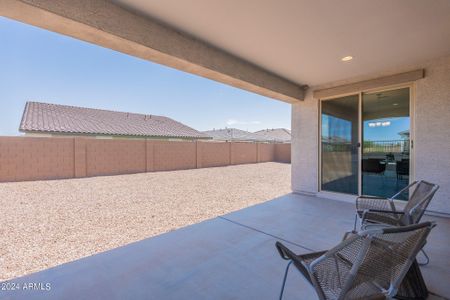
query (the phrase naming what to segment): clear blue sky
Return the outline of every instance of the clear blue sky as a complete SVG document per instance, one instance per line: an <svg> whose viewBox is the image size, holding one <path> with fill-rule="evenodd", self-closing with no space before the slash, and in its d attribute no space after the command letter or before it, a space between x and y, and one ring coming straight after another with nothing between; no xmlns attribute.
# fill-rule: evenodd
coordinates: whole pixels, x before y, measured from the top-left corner
<svg viewBox="0 0 450 300"><path fill-rule="evenodd" d="M253 131L266 128L290 127L290 105L206 79L153 63L28 25L0 17L0 135L17 135L22 112L26 101L37 101L70 105L169 116L198 130L208 130L214 128L233 127Z"/></svg>
<svg viewBox="0 0 450 300"><path fill-rule="evenodd" d="M376 119L368 121L364 121L363 134L363 141L378 141L401 140L402 138L398 133L409 130L410 126L410 117L394 117L392 118L386 118ZM328 138L331 136L340 138L350 142L352 138L352 124L350 121L330 115L324 114L322 116L322 137ZM370 127L368 123L379 122L384 122L389 120L390 124L389 126L384 126Z"/></svg>
<svg viewBox="0 0 450 300"><path fill-rule="evenodd" d="M397 117L395 118L388 118L366 121L364 123L364 139L372 141L395 140L401 140L400 132L407 130L409 130L410 126L410 117ZM377 127L369 127L369 123L378 121L389 121L391 125L384 127L383 126Z"/></svg>

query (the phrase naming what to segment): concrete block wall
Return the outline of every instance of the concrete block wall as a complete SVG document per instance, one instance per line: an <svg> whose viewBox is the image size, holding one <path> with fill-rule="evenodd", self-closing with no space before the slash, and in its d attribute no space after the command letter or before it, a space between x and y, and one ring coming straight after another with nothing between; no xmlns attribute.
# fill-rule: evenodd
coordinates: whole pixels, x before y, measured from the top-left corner
<svg viewBox="0 0 450 300"><path fill-rule="evenodd" d="M192 169L196 168L197 164L196 153L197 153L196 146L196 142L189 142L191 141L183 142L157 141L153 141L146 144L153 147L153 158L148 157L147 159L153 159L153 171L164 171L175 170Z"/></svg>
<svg viewBox="0 0 450 300"><path fill-rule="evenodd" d="M209 142L197 142L197 167L200 168L213 167L226 166L231 164L231 143Z"/></svg>
<svg viewBox="0 0 450 300"><path fill-rule="evenodd" d="M275 159L275 144L268 144L258 143L257 145L258 149L257 150L258 156L257 161L260 162L267 162L274 161Z"/></svg>
<svg viewBox="0 0 450 300"><path fill-rule="evenodd" d="M87 138L42 138L20 137L0 137L0 182L53 179L72 178L78 178L94 176L190 169L274 161L290 162L290 144L273 144L234 142L212 142L190 141L177 142L173 141L114 139L110 140Z"/></svg>
<svg viewBox="0 0 450 300"><path fill-rule="evenodd" d="M74 177L74 143L73 139L54 139L56 140L37 138L3 137L0 142L0 181L16 181L29 180L46 179L69 178Z"/></svg>
<svg viewBox="0 0 450 300"><path fill-rule="evenodd" d="M87 175L87 155L86 144L88 140L83 138L74 139L74 176L75 178L79 178L86 177ZM1 138L0 140L0 145L1 143Z"/></svg>
<svg viewBox="0 0 450 300"><path fill-rule="evenodd" d="M231 160L230 164L233 165L240 164L257 163L258 154L258 150L257 143L236 142L232 142L234 143L231 143Z"/></svg>
<svg viewBox="0 0 450 300"><path fill-rule="evenodd" d="M113 175L146 172L146 140L114 140L88 139L85 144L86 160L86 176Z"/></svg>
<svg viewBox="0 0 450 300"><path fill-rule="evenodd" d="M275 154L274 161L288 163L292 162L291 161L291 144L285 144L287 143L283 144L274 144L275 149L274 152Z"/></svg>

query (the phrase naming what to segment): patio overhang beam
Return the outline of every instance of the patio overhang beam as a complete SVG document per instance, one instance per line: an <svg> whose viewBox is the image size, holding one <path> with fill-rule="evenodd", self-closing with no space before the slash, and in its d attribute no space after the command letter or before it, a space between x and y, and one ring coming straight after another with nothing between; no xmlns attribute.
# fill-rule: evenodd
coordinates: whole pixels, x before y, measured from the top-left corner
<svg viewBox="0 0 450 300"><path fill-rule="evenodd" d="M305 86L291 81L197 39L151 19L129 11L109 1L99 0L0 0L0 15L52 31L56 32L134 56L168 66L217 81L262 95L290 103L294 103L304 99Z"/></svg>
<svg viewBox="0 0 450 300"><path fill-rule="evenodd" d="M401 84L409 82L413 82L420 79L424 78L425 74L425 69L417 69L417 70L381 77L353 83L329 88L323 89L314 90L313 97L318 99L323 98L346 94L387 86Z"/></svg>

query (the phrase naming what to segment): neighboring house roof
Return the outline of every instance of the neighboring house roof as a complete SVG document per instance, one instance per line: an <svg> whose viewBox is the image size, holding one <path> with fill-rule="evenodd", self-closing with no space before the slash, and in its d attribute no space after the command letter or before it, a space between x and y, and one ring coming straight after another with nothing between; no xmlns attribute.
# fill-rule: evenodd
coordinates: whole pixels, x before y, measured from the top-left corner
<svg viewBox="0 0 450 300"><path fill-rule="evenodd" d="M259 136L263 139L268 141L285 142L290 142L291 140L291 134L290 130L283 128L279 128L275 129L269 129L261 130L254 133Z"/></svg>
<svg viewBox="0 0 450 300"><path fill-rule="evenodd" d="M261 141L261 137L250 132L233 128L227 128L223 129L219 129L215 130L205 131L203 133L211 137L215 140L230 141Z"/></svg>
<svg viewBox="0 0 450 300"><path fill-rule="evenodd" d="M19 130L28 133L36 132L43 133L78 134L121 136L155 137L176 138L200 138L207 139L208 137L202 133L181 123L167 117L151 115L103 110L62 105L33 102L27 102L24 111Z"/></svg>

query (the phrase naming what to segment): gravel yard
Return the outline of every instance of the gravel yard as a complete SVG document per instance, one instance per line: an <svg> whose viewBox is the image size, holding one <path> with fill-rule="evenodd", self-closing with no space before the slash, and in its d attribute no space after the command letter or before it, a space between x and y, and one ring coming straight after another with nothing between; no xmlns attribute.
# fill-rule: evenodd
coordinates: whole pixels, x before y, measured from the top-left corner
<svg viewBox="0 0 450 300"><path fill-rule="evenodd" d="M290 192L290 164L266 163L177 171L63 180L10 183L0 183L0 203L2 211L0 222L0 281L27 274L163 233L259 203Z"/></svg>

